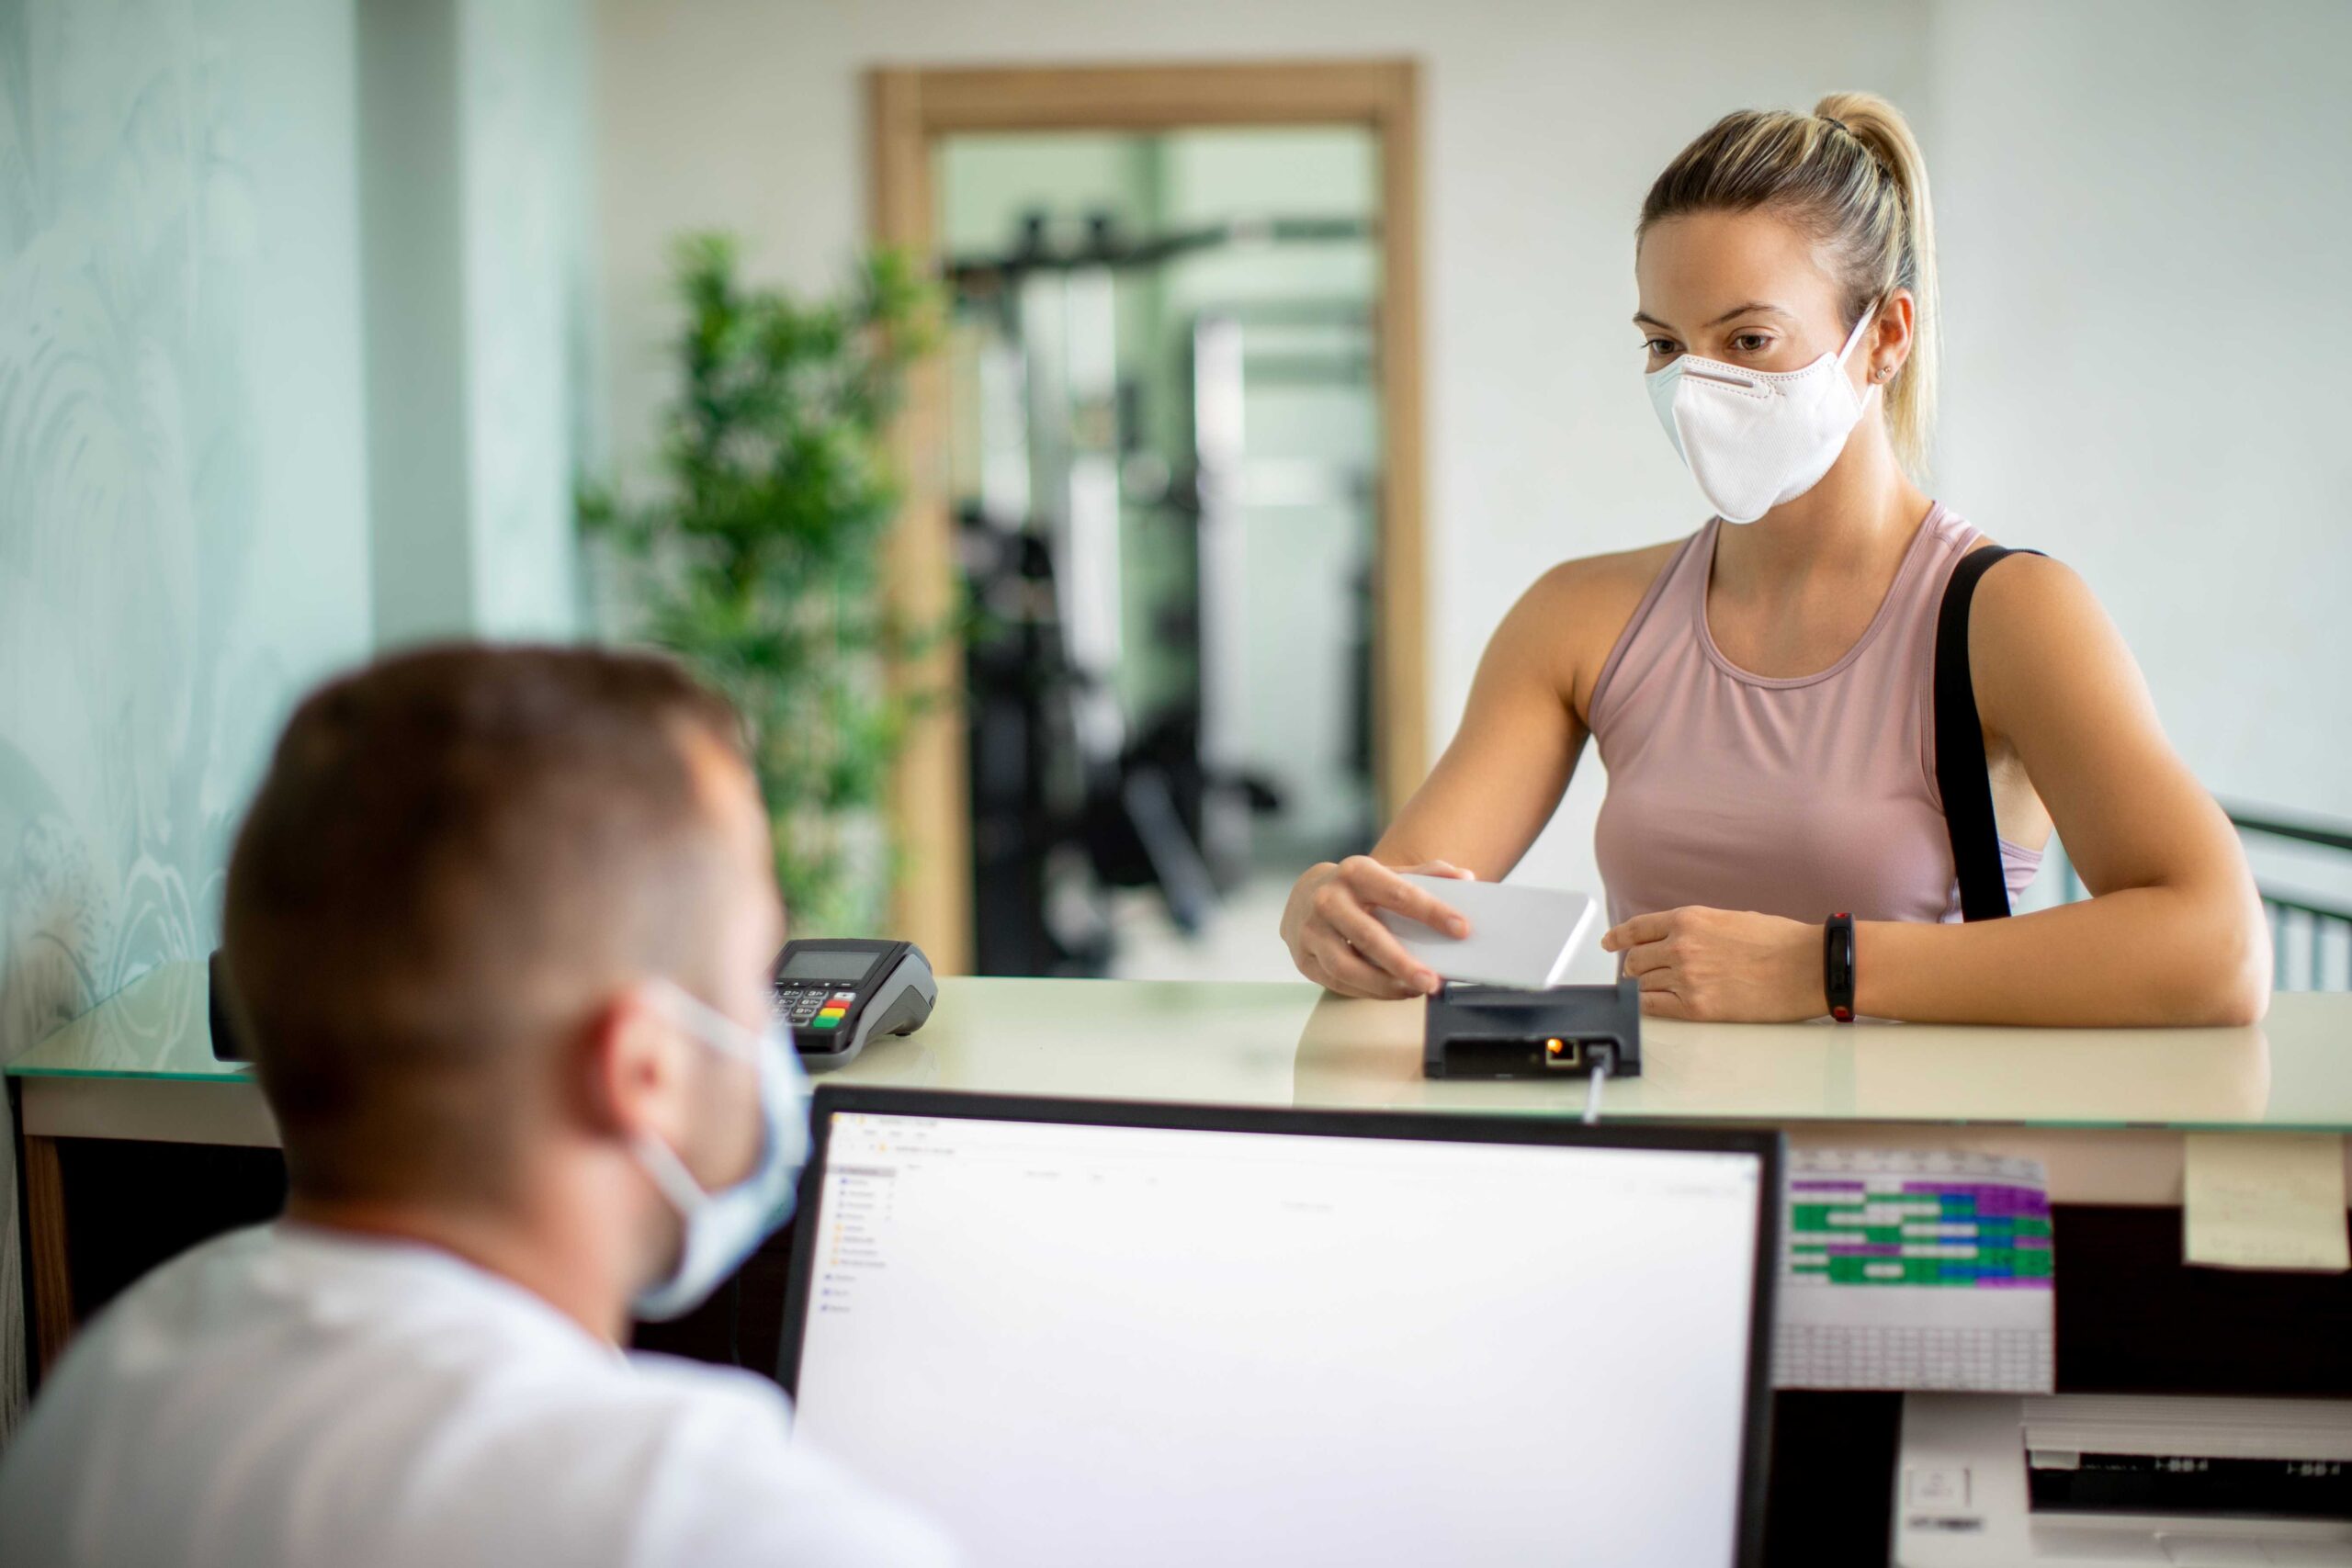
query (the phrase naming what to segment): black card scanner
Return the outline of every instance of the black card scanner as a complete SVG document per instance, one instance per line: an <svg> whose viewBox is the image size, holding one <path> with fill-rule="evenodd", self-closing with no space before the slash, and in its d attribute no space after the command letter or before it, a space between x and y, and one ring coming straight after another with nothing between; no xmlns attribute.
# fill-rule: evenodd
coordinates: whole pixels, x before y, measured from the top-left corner
<svg viewBox="0 0 2352 1568"><path fill-rule="evenodd" d="M1634 1077L1641 1073L1639 987L1630 976L1612 986L1571 986L1535 990L1450 983L1426 1004L1424 1073L1426 1077L1502 1078L1589 1076L1604 1062L1611 1077Z"/></svg>
<svg viewBox="0 0 2352 1568"><path fill-rule="evenodd" d="M773 978L775 1017L789 1023L803 1064L812 1069L842 1065L855 1057L870 1039L881 1035L911 1033L928 1019L937 998L937 982L922 952L910 942L873 939L812 939L789 942L775 961Z"/></svg>
<svg viewBox="0 0 2352 1568"><path fill-rule="evenodd" d="M249 1064L254 1059L229 991L228 972L223 951L216 948L208 960L208 1019L213 1055L219 1061Z"/></svg>

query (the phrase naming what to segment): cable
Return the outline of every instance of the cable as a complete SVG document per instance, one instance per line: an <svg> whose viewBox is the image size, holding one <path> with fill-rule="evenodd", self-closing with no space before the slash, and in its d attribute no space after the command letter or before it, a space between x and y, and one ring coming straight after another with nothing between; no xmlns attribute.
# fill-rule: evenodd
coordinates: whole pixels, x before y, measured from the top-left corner
<svg viewBox="0 0 2352 1568"><path fill-rule="evenodd" d="M1613 1062L1614 1051L1609 1047L1595 1047L1593 1056L1593 1066L1588 1079L1588 1091L1582 1119L1584 1124L1593 1124L1599 1121L1602 1089Z"/></svg>

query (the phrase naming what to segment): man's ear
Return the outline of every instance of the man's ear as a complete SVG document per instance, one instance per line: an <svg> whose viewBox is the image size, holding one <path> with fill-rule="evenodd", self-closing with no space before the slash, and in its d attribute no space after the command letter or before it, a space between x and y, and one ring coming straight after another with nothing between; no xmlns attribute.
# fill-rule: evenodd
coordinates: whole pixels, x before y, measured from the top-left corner
<svg viewBox="0 0 2352 1568"><path fill-rule="evenodd" d="M687 1045L673 1024L638 994L625 991L611 997L592 1013L572 1052L573 1098L594 1132L632 1141L648 1134L674 1147L685 1131L687 1100L685 1081Z"/></svg>

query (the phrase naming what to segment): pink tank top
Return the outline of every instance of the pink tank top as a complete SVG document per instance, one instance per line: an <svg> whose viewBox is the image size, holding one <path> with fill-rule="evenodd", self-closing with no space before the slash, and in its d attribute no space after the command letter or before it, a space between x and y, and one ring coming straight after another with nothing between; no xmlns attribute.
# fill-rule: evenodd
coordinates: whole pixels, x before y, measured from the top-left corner
<svg viewBox="0 0 2352 1568"><path fill-rule="evenodd" d="M1979 532L1938 502L1919 528L1877 614L1850 650L1823 671L1793 678L1767 678L1737 668L1714 645L1704 615L1719 520L1687 539L1646 594L1604 665L1590 703L1591 727L1609 778L1595 840L1612 922L1686 904L1770 913L1812 922L1846 910L1860 919L1948 921L1962 918L1954 866L1936 779L1930 682L1937 615L1949 574ZM2002 840L2000 849L2012 903L2036 874L2041 852Z"/></svg>

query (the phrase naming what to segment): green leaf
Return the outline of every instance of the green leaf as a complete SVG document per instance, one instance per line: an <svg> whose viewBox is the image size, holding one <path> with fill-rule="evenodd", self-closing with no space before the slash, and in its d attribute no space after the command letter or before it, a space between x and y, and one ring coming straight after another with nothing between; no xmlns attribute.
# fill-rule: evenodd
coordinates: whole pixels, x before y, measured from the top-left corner
<svg viewBox="0 0 2352 1568"><path fill-rule="evenodd" d="M813 300L743 281L739 242L723 232L682 234L670 251L678 315L678 391L660 420L661 496L646 505L625 504L612 486L582 481L575 501L581 531L612 564L625 618L637 635L676 652L743 713L755 772L772 818L776 878L798 932L816 933L870 919L880 906L897 847L885 845L880 871L861 873L843 846L849 822L876 811L911 716L959 697L952 694L891 694L880 675L885 654L931 649L969 617L968 606L934 626L905 626L880 609L878 552L900 501L885 441L911 366L940 341L941 293L909 254L883 249L862 257L841 292Z"/></svg>

